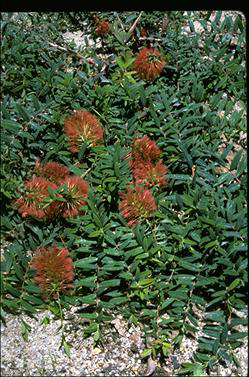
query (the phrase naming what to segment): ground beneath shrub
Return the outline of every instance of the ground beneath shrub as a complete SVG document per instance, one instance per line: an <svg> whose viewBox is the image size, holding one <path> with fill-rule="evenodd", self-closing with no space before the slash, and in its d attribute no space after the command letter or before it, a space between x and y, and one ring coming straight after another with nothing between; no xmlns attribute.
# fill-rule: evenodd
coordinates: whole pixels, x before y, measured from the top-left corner
<svg viewBox="0 0 249 377"><path fill-rule="evenodd" d="M161 376L177 376L181 362L191 362L191 358L198 345L197 339L185 338L179 350L165 359L164 365L160 365L159 360L148 362L141 360L140 353L145 349L145 339L140 326L128 325L128 321L123 319L121 315L114 313L115 320L105 325L103 329L103 344L94 347L92 336L84 338L83 334L84 324L82 319L75 311L75 307L65 313L65 326L64 334L68 343L72 345L69 358L62 347L60 348L62 336L61 321L54 319L50 311L39 312L35 315L36 319L23 314L17 315L7 314L6 319L7 327L1 324L1 376L5 377L20 376L136 376L144 375ZM232 376L236 377L247 376L248 368L248 348L247 339L244 339L243 347L234 351L241 364L241 368L237 368L233 365L216 364L210 376ZM29 331L25 333L22 323L23 319L29 326ZM247 312L236 312L241 317L247 317ZM247 326L240 326L238 330L247 332Z"/></svg>

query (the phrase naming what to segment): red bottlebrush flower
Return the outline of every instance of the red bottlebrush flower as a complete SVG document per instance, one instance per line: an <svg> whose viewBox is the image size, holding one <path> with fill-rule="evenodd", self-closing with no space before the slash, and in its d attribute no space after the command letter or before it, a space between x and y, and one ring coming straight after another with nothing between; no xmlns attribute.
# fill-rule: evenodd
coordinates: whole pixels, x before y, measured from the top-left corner
<svg viewBox="0 0 249 377"><path fill-rule="evenodd" d="M97 25L96 30L96 34L99 35L103 36L104 35L108 34L110 30L110 25L108 21L106 20L100 20Z"/></svg>
<svg viewBox="0 0 249 377"><path fill-rule="evenodd" d="M167 185L168 181L166 175L168 171L167 167L161 162L163 161L158 161L155 165L151 162L147 162L143 164L141 163L137 164L137 166L134 162L133 173L133 175L136 182L136 184L143 184L150 187L152 186L156 186L163 187Z"/></svg>
<svg viewBox="0 0 249 377"><path fill-rule="evenodd" d="M150 191L145 189L140 186L135 186L135 188L129 187L128 188L126 193L120 193L121 200L119 205L119 209L122 215L128 222L128 226L132 227L143 220L151 216L156 209L157 208L155 200Z"/></svg>
<svg viewBox="0 0 249 377"><path fill-rule="evenodd" d="M143 163L147 161L148 162L156 162L160 157L161 152L154 141L152 141L146 134L144 137L139 139L135 139L133 144L132 151L132 166L134 162L138 163L139 162Z"/></svg>
<svg viewBox="0 0 249 377"><path fill-rule="evenodd" d="M66 218L67 217L74 217L84 213L80 208L86 204L85 198L87 197L89 186L87 182L81 178L76 176L73 176L66 178L65 182L64 182L66 186L67 192L62 194L63 198L67 200L61 204L61 208L62 216Z"/></svg>
<svg viewBox="0 0 249 377"><path fill-rule="evenodd" d="M143 48L138 54L136 58L134 63L135 69L137 72L140 78L148 80L153 80L158 76L160 75L166 63L162 58L159 51L153 48Z"/></svg>
<svg viewBox="0 0 249 377"><path fill-rule="evenodd" d="M19 213L21 213L22 217L26 217L29 216L41 219L46 218L51 218L56 212L56 207L55 203L51 203L47 208L43 209L43 203L44 199L48 198L49 196L48 188L55 189L58 187L55 184L49 181L42 177L34 177L25 183L25 192L23 196L14 202L14 206L18 209Z"/></svg>
<svg viewBox="0 0 249 377"><path fill-rule="evenodd" d="M102 127L98 119L93 115L89 112L81 110L77 110L72 115L65 119L64 126L64 130L69 139L70 145L70 150L73 154L79 152L81 144L85 142L89 142L91 146L95 146L103 141L103 136L104 132Z"/></svg>
<svg viewBox="0 0 249 377"><path fill-rule="evenodd" d="M32 266L36 270L36 274L34 278L35 282L41 287L42 293L45 297L52 294L57 294L63 291L68 288L72 288L74 286L70 283L74 280L73 263L67 248L60 249L56 246L46 248L41 248L37 249L36 253L33 259Z"/></svg>
<svg viewBox="0 0 249 377"><path fill-rule="evenodd" d="M49 162L44 165L39 164L41 163L37 159L36 164L34 171L35 175L43 177L50 181L55 183L56 184L61 184L64 180L65 178L69 176L70 173L68 168L65 166L61 164L54 162Z"/></svg>

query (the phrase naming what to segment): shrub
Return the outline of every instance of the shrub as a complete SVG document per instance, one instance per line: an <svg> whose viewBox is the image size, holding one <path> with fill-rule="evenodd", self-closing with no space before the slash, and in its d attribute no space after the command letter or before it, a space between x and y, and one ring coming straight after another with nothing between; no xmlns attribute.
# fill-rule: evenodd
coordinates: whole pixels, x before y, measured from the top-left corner
<svg viewBox="0 0 249 377"><path fill-rule="evenodd" d="M4 248L1 267L1 315L23 311L31 314L48 307L62 317L62 309L88 304L81 314L91 321L87 333L93 335L98 324L97 342L102 328L118 311L131 323L141 323L145 336L150 335L155 339L141 356L145 358L162 356L162 361L179 346L185 336L197 336L198 347L192 358L192 368L182 365L182 372L210 371L218 361L237 362L233 350L241 346L241 339L246 336L235 328L244 321L236 315L236 310L244 310L247 303L247 162L244 143L246 90L245 77L245 24L240 13L233 18L217 10L215 18L211 12L120 12L2 13L2 84L1 159L2 239ZM67 30L80 30L87 35L79 49L74 42L66 42L62 34ZM96 31L96 19L107 20L111 27L100 43ZM200 310L202 314L203 336L198 335ZM198 32L196 25L202 26L202 33ZM140 35L141 28L146 29L146 34Z"/></svg>

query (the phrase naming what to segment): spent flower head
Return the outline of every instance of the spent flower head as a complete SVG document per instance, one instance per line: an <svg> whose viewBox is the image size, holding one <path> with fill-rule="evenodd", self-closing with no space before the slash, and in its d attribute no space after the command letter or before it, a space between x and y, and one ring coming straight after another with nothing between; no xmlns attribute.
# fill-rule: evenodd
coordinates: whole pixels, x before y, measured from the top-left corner
<svg viewBox="0 0 249 377"><path fill-rule="evenodd" d="M102 36L108 34L110 30L110 25L108 21L109 20L99 20L97 24L96 30L96 34L100 36Z"/></svg>
<svg viewBox="0 0 249 377"><path fill-rule="evenodd" d="M153 196L150 191L140 186L136 185L135 187L128 186L127 192L120 193L121 200L119 204L119 209L123 217L128 221L128 226L132 227L139 223L148 218L153 214L157 207L155 200Z"/></svg>
<svg viewBox="0 0 249 377"><path fill-rule="evenodd" d="M160 75L163 70L166 63L157 49L153 48L148 48L144 47L146 48L141 49L136 58L134 63L134 67L136 71L140 78L145 79L151 81L155 79L156 77Z"/></svg>
<svg viewBox="0 0 249 377"><path fill-rule="evenodd" d="M69 139L70 146L69 150L73 153L76 153L80 151L81 145L86 142L91 146L95 146L103 142L104 131L98 119L94 115L87 111L81 110L76 110L73 114L65 119L64 124L64 130Z"/></svg>
<svg viewBox="0 0 249 377"><path fill-rule="evenodd" d="M70 256L67 248L60 249L55 245L47 248L43 247L36 250L36 253L32 261L32 266L36 271L34 279L36 283L40 286L43 296L47 297L52 296L58 299L58 294L69 288L73 288L72 282L74 278L73 266L73 262Z"/></svg>

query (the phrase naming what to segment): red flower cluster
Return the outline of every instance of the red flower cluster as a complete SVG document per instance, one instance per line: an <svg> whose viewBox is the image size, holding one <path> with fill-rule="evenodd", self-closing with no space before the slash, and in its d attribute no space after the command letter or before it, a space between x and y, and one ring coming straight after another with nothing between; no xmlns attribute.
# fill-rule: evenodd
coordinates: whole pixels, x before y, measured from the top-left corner
<svg viewBox="0 0 249 377"><path fill-rule="evenodd" d="M87 182L81 178L76 176L70 176L65 181L67 192L63 195L66 201L61 203L61 212L63 217L74 217L84 213L82 207L87 204L84 199L87 197L89 186Z"/></svg>
<svg viewBox="0 0 249 377"><path fill-rule="evenodd" d="M153 162L159 160L161 152L154 141L152 141L146 134L144 137L137 139L134 140L132 148L132 160L137 162L135 163L141 162L143 163L148 161Z"/></svg>
<svg viewBox="0 0 249 377"><path fill-rule="evenodd" d="M33 176L31 180L24 183L25 188L25 192L23 196L15 201L14 205L22 215L23 218L29 216L34 217L39 219L48 218L52 218L56 212L56 208L55 203L51 203L47 208L43 209L43 205L44 199L48 198L49 196L48 188L55 189L58 187L54 184L42 177L37 177Z"/></svg>
<svg viewBox="0 0 249 377"><path fill-rule="evenodd" d="M85 198L87 197L89 186L87 182L81 178L76 176L71 176L68 168L55 162L49 162L42 166L38 160L34 170L35 174L30 181L25 182L25 191L22 197L18 199L14 202L14 205L22 215L24 217L30 216L36 218L50 220L56 216L61 215L64 217L72 217L77 216L83 213L82 206L86 205ZM57 190L53 198L50 194L49 189ZM62 186L65 185L65 190Z"/></svg>
<svg viewBox="0 0 249 377"><path fill-rule="evenodd" d="M110 29L110 25L108 21L106 20L100 20L97 25L96 30L96 34L99 35L104 35L109 33Z"/></svg>
<svg viewBox="0 0 249 377"><path fill-rule="evenodd" d="M161 162L163 161L159 161L155 164L151 162L150 162L134 164L133 172L133 176L137 184L143 184L150 187L152 186L156 186L163 187L167 185L168 181L166 175L168 171L167 167Z"/></svg>
<svg viewBox="0 0 249 377"><path fill-rule="evenodd" d="M37 159L36 164L34 171L35 175L43 177L51 182L54 182L55 184L59 184L64 181L65 178L69 176L70 173L68 168L65 166L61 164L54 162L49 162L44 165L41 165L39 159L38 161Z"/></svg>
<svg viewBox="0 0 249 377"><path fill-rule="evenodd" d="M143 48L138 54L135 60L134 65L135 69L137 72L140 78L145 79L150 81L155 79L155 78L161 74L166 63L165 62L161 56L159 51L153 48Z"/></svg>
<svg viewBox="0 0 249 377"><path fill-rule="evenodd" d="M45 248L39 248L36 252L36 254L33 259L32 266L36 271L36 274L34 280L40 287L44 296L47 297L52 295L53 296L57 295L67 289L73 287L72 282L74 278L73 266L73 262L69 254L68 249L64 248L60 249L56 246Z"/></svg>
<svg viewBox="0 0 249 377"><path fill-rule="evenodd" d="M119 209L123 217L128 221L128 225L132 227L143 220L151 216L156 209L157 208L155 200L149 190L147 190L140 186L135 186L135 188L129 187L128 188L126 193L120 193L121 200L119 205Z"/></svg>
<svg viewBox="0 0 249 377"><path fill-rule="evenodd" d="M168 171L167 167L164 165L160 159L161 152L154 141L152 140L146 135L142 138L134 140L133 146L132 148L130 165L132 169L133 177L137 185L138 184L143 184L150 187L156 185L160 187L166 186L168 182L166 175Z"/></svg>
<svg viewBox="0 0 249 377"><path fill-rule="evenodd" d="M150 187L155 186L162 187L167 185L168 181L166 174L168 171L167 167L163 164L160 158L161 151L157 146L155 142L151 140L147 135L142 138L134 140L131 153L128 156L132 158L129 162L135 183L135 188L128 187L127 193L120 193L121 200L119 205L119 209L123 217L127 219L129 226L133 226L152 215L157 208L156 203L150 191L142 186Z"/></svg>
<svg viewBox="0 0 249 377"><path fill-rule="evenodd" d="M64 126L64 130L69 139L70 145L70 150L72 153L76 153L80 151L80 146L81 148L82 143L87 142L92 146L102 143L103 139L104 132L102 127L98 119L93 115L89 112L82 110L76 110L72 115L65 119Z"/></svg>

